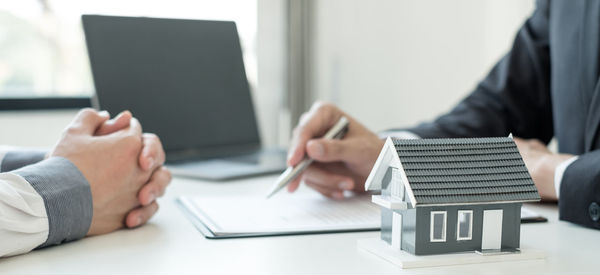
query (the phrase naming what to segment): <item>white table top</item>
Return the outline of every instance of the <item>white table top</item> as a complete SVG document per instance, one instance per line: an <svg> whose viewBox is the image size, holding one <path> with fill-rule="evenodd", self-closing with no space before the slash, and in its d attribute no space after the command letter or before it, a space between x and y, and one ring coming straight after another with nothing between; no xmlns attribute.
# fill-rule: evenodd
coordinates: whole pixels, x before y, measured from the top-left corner
<svg viewBox="0 0 600 275"><path fill-rule="evenodd" d="M482 264L403 270L363 250L357 248L356 241L360 239L378 237L379 232L369 232L213 240L205 239L186 218L174 201L178 196L195 194L221 196L233 194L263 194L276 177L270 176L232 182L214 183L180 179L174 179L165 197L160 200L161 210L148 224L135 230L123 230L29 253L24 255L0 259L0 274L222 274L393 274L533 274L567 274L571 273L595 274L598 269L595 261L600 253L600 232L557 220L557 205L529 205L532 209L549 218L549 223L522 224L521 245L545 250L548 255L547 260Z"/></svg>

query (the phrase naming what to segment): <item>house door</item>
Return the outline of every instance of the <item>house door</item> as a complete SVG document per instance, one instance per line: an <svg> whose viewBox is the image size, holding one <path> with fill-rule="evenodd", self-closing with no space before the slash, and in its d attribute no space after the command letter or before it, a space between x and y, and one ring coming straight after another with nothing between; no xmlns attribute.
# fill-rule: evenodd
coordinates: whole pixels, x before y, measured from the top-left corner
<svg viewBox="0 0 600 275"><path fill-rule="evenodd" d="M502 224L503 210L484 210L483 216L482 239L482 250L501 250L502 228Z"/></svg>
<svg viewBox="0 0 600 275"><path fill-rule="evenodd" d="M394 212L393 211L392 220L392 241L391 245L393 249L401 250L401 245L402 225L402 215L398 213Z"/></svg>

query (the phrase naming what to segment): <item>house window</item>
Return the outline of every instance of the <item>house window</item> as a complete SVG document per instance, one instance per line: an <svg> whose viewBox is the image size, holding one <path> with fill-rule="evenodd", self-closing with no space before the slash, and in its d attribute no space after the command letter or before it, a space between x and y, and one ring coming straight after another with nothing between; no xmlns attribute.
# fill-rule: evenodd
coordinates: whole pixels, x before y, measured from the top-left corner
<svg viewBox="0 0 600 275"><path fill-rule="evenodd" d="M430 234L430 242L446 242L446 225L447 211L431 211Z"/></svg>
<svg viewBox="0 0 600 275"><path fill-rule="evenodd" d="M459 210L458 212L457 229L457 240L471 240L472 238L473 211L471 210Z"/></svg>
<svg viewBox="0 0 600 275"><path fill-rule="evenodd" d="M404 185L402 179L402 175L399 168L392 168L392 178L391 195L394 197L398 198L403 199L404 195Z"/></svg>

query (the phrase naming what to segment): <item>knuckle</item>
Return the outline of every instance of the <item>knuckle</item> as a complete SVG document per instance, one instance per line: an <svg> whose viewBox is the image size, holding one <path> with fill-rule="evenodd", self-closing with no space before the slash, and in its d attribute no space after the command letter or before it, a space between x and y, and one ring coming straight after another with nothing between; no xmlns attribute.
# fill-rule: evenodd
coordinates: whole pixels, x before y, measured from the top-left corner
<svg viewBox="0 0 600 275"><path fill-rule="evenodd" d="M324 104L327 104L324 101L318 100L314 102L311 108L311 109L316 110L320 109Z"/></svg>
<svg viewBox="0 0 600 275"><path fill-rule="evenodd" d="M315 103L315 105L317 112L322 113L327 113L332 111L335 107L333 104L326 102L319 101Z"/></svg>
<svg viewBox="0 0 600 275"><path fill-rule="evenodd" d="M147 211L146 216L147 220L149 220L155 215L158 210L159 206L156 199L148 206L150 206L148 210Z"/></svg>
<svg viewBox="0 0 600 275"><path fill-rule="evenodd" d="M65 128L63 132L63 136L70 135L72 135L78 133L78 126L75 124L71 124Z"/></svg>
<svg viewBox="0 0 600 275"><path fill-rule="evenodd" d="M302 133L303 128L301 126L297 126L293 129L292 134L295 137L299 137Z"/></svg>
<svg viewBox="0 0 600 275"><path fill-rule="evenodd" d="M299 124L305 124L310 118L310 114L306 112L305 112L301 114L299 118Z"/></svg>
<svg viewBox="0 0 600 275"><path fill-rule="evenodd" d="M150 134L151 136L151 140L153 140L156 144L156 145L162 149L163 145L162 147L162 142L160 138L160 137L155 134Z"/></svg>
<svg viewBox="0 0 600 275"><path fill-rule="evenodd" d="M293 128L292 133L295 135L299 134L301 130L301 126L297 125L297 126Z"/></svg>
<svg viewBox="0 0 600 275"><path fill-rule="evenodd" d="M97 113L94 109L87 107L89 108L84 108L80 110L79 114L82 116L86 116L93 115Z"/></svg>
<svg viewBox="0 0 600 275"><path fill-rule="evenodd" d="M152 133L144 133L143 136L144 138L154 141L159 141L159 137L156 134Z"/></svg>
<svg viewBox="0 0 600 275"><path fill-rule="evenodd" d="M163 167L162 170L162 172L163 170L168 181L169 183L172 179L172 172L168 169L165 167Z"/></svg>

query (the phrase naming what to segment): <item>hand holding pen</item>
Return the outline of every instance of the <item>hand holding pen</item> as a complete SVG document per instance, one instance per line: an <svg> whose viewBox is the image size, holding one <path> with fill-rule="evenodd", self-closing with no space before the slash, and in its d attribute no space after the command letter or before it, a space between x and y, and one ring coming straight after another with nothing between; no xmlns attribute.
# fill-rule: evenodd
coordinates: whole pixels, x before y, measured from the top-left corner
<svg viewBox="0 0 600 275"><path fill-rule="evenodd" d="M326 196L335 199L344 199L344 191L364 192L364 183L384 143L377 135L333 105L320 103L315 103L308 112L303 115L299 125L295 128L290 149L288 155L288 166L297 166L306 155L313 160L312 164L288 185L288 191L294 192L302 182ZM348 131L343 139L327 139L321 138L342 116L348 119Z"/></svg>

